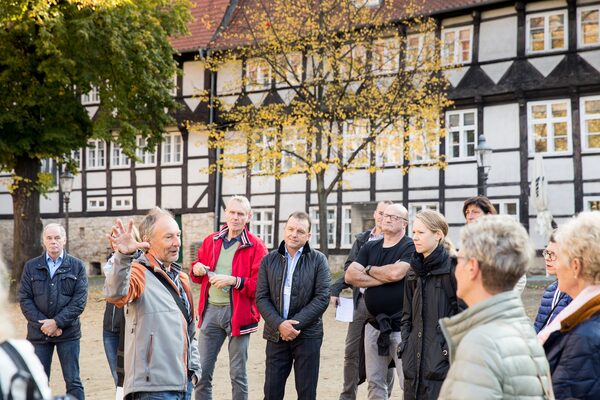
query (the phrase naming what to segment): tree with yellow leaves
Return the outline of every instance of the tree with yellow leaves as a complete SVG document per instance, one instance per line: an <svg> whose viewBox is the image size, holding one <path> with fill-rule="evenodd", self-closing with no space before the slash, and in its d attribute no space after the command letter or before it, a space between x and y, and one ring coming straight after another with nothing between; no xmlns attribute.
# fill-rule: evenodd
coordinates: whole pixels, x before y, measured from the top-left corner
<svg viewBox="0 0 600 400"><path fill-rule="evenodd" d="M229 108L218 93L213 99L221 117L216 123L203 128L209 133L211 146L225 152L211 168L223 171L245 165L249 172L282 178L292 174L305 174L316 183L320 227L326 226L328 196L343 182L344 172L360 169L373 173L382 166L377 160L388 156L404 158L399 167L407 171L411 162L439 167L445 165L437 152L441 135L440 114L450 103L447 97L447 84L443 76L437 25L433 19L421 15L414 5L399 6L399 1L376 2L361 0L241 0L235 16L213 46L215 50L208 61L209 67L223 71L228 64L241 63L245 72L240 79L219 75L219 79L229 79L228 85L244 95L263 92L265 99L260 106L241 101ZM324 233L318 237L321 250L327 252L327 237Z"/></svg>

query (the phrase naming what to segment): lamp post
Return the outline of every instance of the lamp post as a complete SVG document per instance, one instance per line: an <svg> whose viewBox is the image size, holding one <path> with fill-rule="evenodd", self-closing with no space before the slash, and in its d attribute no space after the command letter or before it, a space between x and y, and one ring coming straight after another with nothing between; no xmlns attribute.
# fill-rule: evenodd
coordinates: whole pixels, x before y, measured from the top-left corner
<svg viewBox="0 0 600 400"><path fill-rule="evenodd" d="M492 152L492 148L488 145L485 137L483 133L478 136L478 142L477 146L475 150L478 169L478 194L485 196L487 195L487 182L489 171L491 168L490 161L490 157Z"/></svg>
<svg viewBox="0 0 600 400"><path fill-rule="evenodd" d="M69 210L70 194L72 190L73 185L74 177L69 171L65 171L60 176L59 180L60 188L62 192L64 200L65 208L65 220L66 242L65 248L68 252L69 240Z"/></svg>

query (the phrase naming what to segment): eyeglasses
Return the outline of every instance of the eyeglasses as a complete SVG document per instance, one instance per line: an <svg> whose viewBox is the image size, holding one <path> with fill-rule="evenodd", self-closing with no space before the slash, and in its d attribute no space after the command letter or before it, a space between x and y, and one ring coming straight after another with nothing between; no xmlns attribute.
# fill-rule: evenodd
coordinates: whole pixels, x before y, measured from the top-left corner
<svg viewBox="0 0 600 400"><path fill-rule="evenodd" d="M384 219L387 218L391 219L392 221L397 222L401 220L407 221L407 219L403 217L400 216L387 214L383 213L382 215Z"/></svg>
<svg viewBox="0 0 600 400"><path fill-rule="evenodd" d="M542 254L545 260L546 259L548 261L554 261L558 258L557 257L556 253L547 250L543 250Z"/></svg>

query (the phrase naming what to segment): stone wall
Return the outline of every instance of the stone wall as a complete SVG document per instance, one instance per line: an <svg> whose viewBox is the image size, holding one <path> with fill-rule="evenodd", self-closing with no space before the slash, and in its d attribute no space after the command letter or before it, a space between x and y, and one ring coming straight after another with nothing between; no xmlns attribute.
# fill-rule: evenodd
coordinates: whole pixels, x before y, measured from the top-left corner
<svg viewBox="0 0 600 400"><path fill-rule="evenodd" d="M184 247L182 264L185 272L187 271L192 261L196 259L197 255L197 251L204 238L209 234L213 232L214 213L199 214L186 214L182 215L182 227L183 245Z"/></svg>

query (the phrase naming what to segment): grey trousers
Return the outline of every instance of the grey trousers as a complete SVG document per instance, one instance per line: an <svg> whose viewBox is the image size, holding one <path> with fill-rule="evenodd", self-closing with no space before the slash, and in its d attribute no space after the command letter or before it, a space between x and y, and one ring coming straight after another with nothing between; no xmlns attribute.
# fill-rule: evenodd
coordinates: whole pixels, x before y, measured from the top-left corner
<svg viewBox="0 0 600 400"><path fill-rule="evenodd" d="M349 323L345 343L344 365L343 376L344 379L342 392L340 393L339 400L356 400L359 378L360 358L359 349L362 344L362 337L364 326L369 314L366 308L363 295L358 296L357 304L353 314L353 321ZM390 395L394 384L394 368L388 368L387 379L388 395Z"/></svg>
<svg viewBox="0 0 600 400"><path fill-rule="evenodd" d="M232 400L248 400L248 383L246 367L250 335L231 336L231 306L216 306L208 303L199 332L198 339L198 345L202 370L202 376L195 390L195 399L212 400L212 384L215 365L217 357L226 338L229 338L228 345L230 376L232 387Z"/></svg>
<svg viewBox="0 0 600 400"><path fill-rule="evenodd" d="M386 380L388 370L388 366L392 359L395 363L400 387L404 390L404 378L401 359L397 357L397 348L401 341L401 332L391 332L390 337L389 355L385 356L378 356L377 339L380 332L370 324L365 325L365 357L366 371L368 386L368 400L387 400L389 395Z"/></svg>

